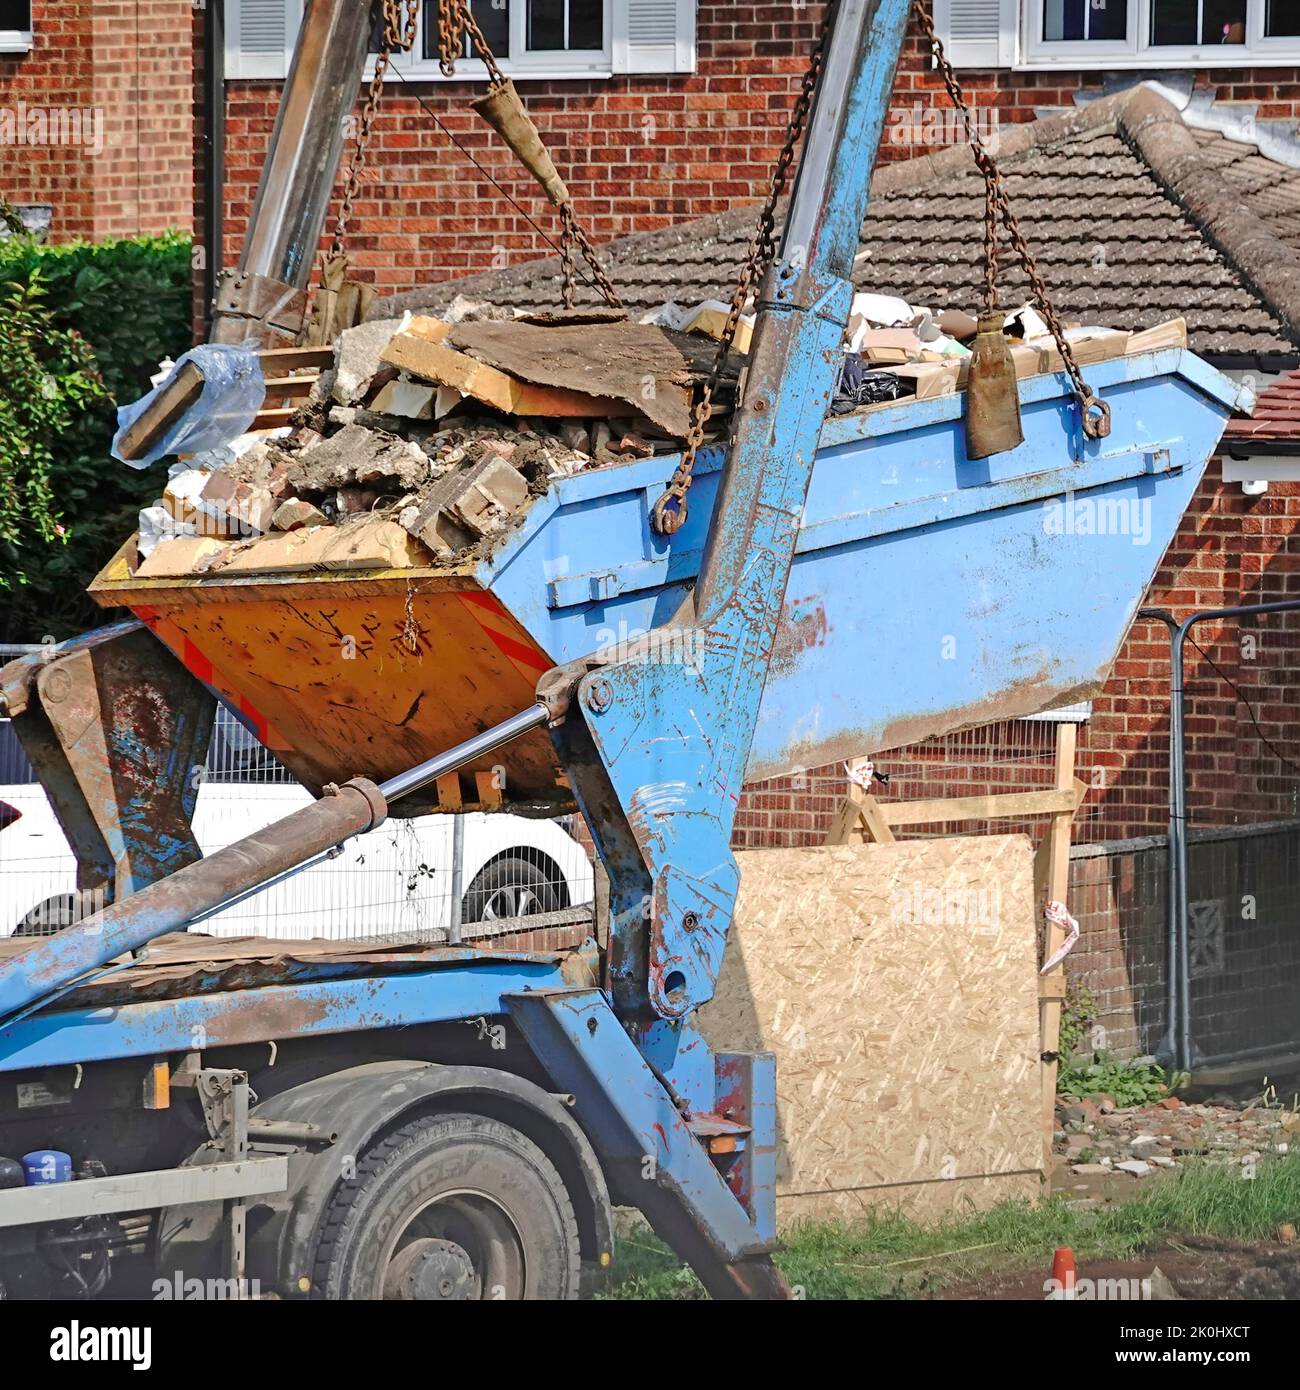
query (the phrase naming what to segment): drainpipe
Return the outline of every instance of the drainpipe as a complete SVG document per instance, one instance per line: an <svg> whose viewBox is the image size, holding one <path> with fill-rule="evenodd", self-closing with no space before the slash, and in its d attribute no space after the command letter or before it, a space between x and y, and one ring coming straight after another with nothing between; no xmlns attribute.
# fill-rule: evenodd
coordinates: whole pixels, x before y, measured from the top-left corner
<svg viewBox="0 0 1300 1390"><path fill-rule="evenodd" d="M203 302L206 334L212 333L214 302L218 280L223 265L225 158L225 27L224 0L207 0L204 16L204 141L205 145Z"/></svg>
<svg viewBox="0 0 1300 1390"><path fill-rule="evenodd" d="M215 342L271 346L292 343L301 331L306 313L306 289L342 153L345 120L352 110L363 79L371 31L371 7L359 0L308 0L237 270L222 276L217 293L212 337Z"/></svg>
<svg viewBox="0 0 1300 1390"><path fill-rule="evenodd" d="M1166 1002L1164 1034L1155 1054L1158 1063L1168 1069L1176 1068L1178 1052L1177 1031L1179 1012L1179 924L1181 920L1178 904L1179 884L1180 880L1176 847L1182 824L1175 800L1175 788L1182 785L1182 693L1181 670L1176 677L1173 655L1173 642L1178 629L1177 619L1166 610L1143 608L1137 614L1137 618L1162 622L1169 631L1171 642L1171 665L1169 756L1169 808L1167 837L1166 928ZM1180 731L1175 735L1175 707Z"/></svg>

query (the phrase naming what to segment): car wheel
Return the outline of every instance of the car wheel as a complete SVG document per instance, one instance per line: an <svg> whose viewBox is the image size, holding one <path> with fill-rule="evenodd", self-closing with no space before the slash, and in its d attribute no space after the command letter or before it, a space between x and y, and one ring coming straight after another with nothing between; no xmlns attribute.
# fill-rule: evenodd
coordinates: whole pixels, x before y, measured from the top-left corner
<svg viewBox="0 0 1300 1390"><path fill-rule="evenodd" d="M335 1300L456 1301L577 1298L581 1246L572 1202L559 1174L540 1148L514 1128L479 1114L427 1115L392 1131L358 1160L354 1176L337 1189L322 1219L312 1279L314 1297Z"/></svg>
<svg viewBox="0 0 1300 1390"><path fill-rule="evenodd" d="M475 877L464 896L461 919L467 923L517 917L558 910L562 905L560 887L534 863L518 855L507 855L486 866Z"/></svg>

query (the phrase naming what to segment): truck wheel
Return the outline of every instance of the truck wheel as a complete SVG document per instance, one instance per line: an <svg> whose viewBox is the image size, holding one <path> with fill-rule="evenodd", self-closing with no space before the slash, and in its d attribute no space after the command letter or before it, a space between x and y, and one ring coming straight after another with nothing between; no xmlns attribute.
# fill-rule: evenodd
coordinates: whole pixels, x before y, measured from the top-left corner
<svg viewBox="0 0 1300 1390"><path fill-rule="evenodd" d="M323 1216L313 1275L314 1297L335 1300L563 1300L577 1297L580 1262L579 1236L572 1203L561 1179L544 1153L520 1132L491 1118L470 1114L425 1116L390 1133L358 1160L355 1177L338 1188Z"/></svg>
<svg viewBox="0 0 1300 1390"><path fill-rule="evenodd" d="M462 912L462 921L478 922L558 910L562 905L556 884L549 880L537 865L520 856L510 855L487 865L474 878L465 894Z"/></svg>

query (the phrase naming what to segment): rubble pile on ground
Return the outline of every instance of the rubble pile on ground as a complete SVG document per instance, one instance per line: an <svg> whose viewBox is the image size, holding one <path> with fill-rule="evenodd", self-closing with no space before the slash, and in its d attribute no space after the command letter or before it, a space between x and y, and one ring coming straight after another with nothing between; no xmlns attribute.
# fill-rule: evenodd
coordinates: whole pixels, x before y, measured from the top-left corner
<svg viewBox="0 0 1300 1390"><path fill-rule="evenodd" d="M1108 1094L1100 1093L1081 1100L1058 1099L1056 1148L1075 1178L1104 1178L1115 1173L1131 1179L1149 1177L1161 1169L1176 1170L1191 1160L1250 1168L1269 1154L1285 1154L1300 1141L1300 1112L1269 1097L1239 1103L1225 1096L1191 1104L1174 1095L1146 1107L1120 1109Z"/></svg>

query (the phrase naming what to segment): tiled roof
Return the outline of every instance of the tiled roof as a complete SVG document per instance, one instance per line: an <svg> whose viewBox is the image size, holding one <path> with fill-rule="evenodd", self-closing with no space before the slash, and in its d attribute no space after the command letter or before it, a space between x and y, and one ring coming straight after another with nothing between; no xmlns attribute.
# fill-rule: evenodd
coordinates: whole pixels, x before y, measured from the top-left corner
<svg viewBox="0 0 1300 1390"><path fill-rule="evenodd" d="M1140 89L1008 130L999 141L1009 196L1057 306L1066 318L1136 330L1182 315L1187 319L1192 348L1211 358L1300 358L1300 174L1219 136L1190 132L1172 105L1149 89ZM854 278L860 288L892 293L933 309L979 307L983 187L965 147L883 167L877 175ZM752 205L662 231L620 239L601 248L612 278L631 310L644 311L670 299L689 304L704 298L729 298L755 219ZM520 308L546 308L559 302L558 263L551 258L381 301L371 316L412 308L438 310L460 293ZM1003 248L1003 303L1016 306L1028 297L1024 276Z"/></svg>
<svg viewBox="0 0 1300 1390"><path fill-rule="evenodd" d="M1205 161L1220 172L1231 190L1239 195L1248 208L1284 243L1300 254L1300 170L1261 156L1253 146L1229 139L1215 132L1196 131L1192 133L1199 144Z"/></svg>
<svg viewBox="0 0 1300 1390"><path fill-rule="evenodd" d="M1251 418L1234 419L1229 422L1224 435L1225 443L1242 445L1276 443L1300 443L1300 371L1293 371L1278 382L1260 392L1255 412Z"/></svg>

